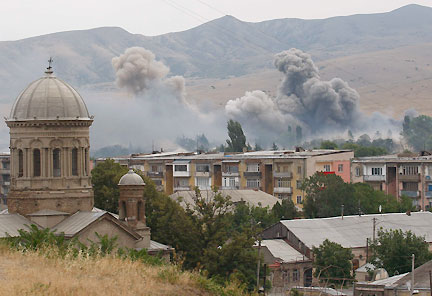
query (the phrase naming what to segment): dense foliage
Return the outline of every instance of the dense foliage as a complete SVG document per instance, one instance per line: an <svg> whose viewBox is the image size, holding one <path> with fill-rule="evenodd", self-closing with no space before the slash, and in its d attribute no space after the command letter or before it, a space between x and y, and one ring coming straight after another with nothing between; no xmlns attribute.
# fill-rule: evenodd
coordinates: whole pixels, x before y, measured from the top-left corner
<svg viewBox="0 0 432 296"><path fill-rule="evenodd" d="M372 261L375 266L385 268L388 273L391 276L404 273L411 271L411 262L413 253L415 256L415 267L417 267L432 259L431 254L428 249L429 244L426 242L424 237L417 236L410 231L404 232L401 230L381 230L378 231L378 236L375 242L371 243L371 250L374 255Z"/></svg>
<svg viewBox="0 0 432 296"><path fill-rule="evenodd" d="M224 149L226 150L224 151L235 152L242 152L244 147L245 149L246 147L246 137L244 134L241 124L238 122L233 120L229 120L227 124L228 134L228 135L230 139L226 140L228 147Z"/></svg>
<svg viewBox="0 0 432 296"><path fill-rule="evenodd" d="M385 194L384 192L375 190L367 184L361 183L345 183L342 178L334 174L325 174L318 172L303 181L302 188L307 196L303 209L305 217L310 218L318 218L336 216L341 215L342 207L345 215L378 213L380 205L383 213L388 212L404 212L412 209L412 203L410 199L406 197L402 196L399 202L394 196Z"/></svg>
<svg viewBox="0 0 432 296"><path fill-rule="evenodd" d="M91 172L91 180L93 185L95 206L104 210L116 213L118 212L118 208L119 190L117 185L120 179L123 175L127 173L128 169L115 162L111 158L105 161L98 164Z"/></svg>
<svg viewBox="0 0 432 296"><path fill-rule="evenodd" d="M428 150L432 149L432 117L424 115L422 115L415 117L411 117L407 115L404 118L403 126L402 135L404 139L407 144L414 148L415 151Z"/></svg>
<svg viewBox="0 0 432 296"><path fill-rule="evenodd" d="M348 283L347 281L353 279L353 275L351 273L352 267L351 260L353 259L353 255L351 249L342 247L341 245L327 239L318 247L313 247L315 276L321 281L325 281L331 283Z"/></svg>

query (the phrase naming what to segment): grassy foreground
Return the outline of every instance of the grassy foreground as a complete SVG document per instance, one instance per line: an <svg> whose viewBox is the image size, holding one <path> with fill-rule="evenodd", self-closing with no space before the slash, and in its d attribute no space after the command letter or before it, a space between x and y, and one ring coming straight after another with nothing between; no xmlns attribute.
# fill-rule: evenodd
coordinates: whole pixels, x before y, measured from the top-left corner
<svg viewBox="0 0 432 296"><path fill-rule="evenodd" d="M67 255L63 258L54 251L29 251L23 252L12 249L7 244L0 244L0 286L2 295L181 295L247 295L234 283L229 284L225 287L216 284L198 273L184 272L174 265L170 264L164 265L151 265L138 261L133 261L129 259L121 259L115 256L79 256L75 257Z"/></svg>

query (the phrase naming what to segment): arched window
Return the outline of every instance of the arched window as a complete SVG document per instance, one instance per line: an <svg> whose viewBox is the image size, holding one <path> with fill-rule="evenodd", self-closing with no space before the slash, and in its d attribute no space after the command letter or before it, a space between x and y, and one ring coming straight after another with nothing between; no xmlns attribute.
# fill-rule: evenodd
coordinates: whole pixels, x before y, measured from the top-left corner
<svg viewBox="0 0 432 296"><path fill-rule="evenodd" d="M78 176L78 150L77 148L73 148L72 151L72 175L74 176Z"/></svg>
<svg viewBox="0 0 432 296"><path fill-rule="evenodd" d="M60 163L61 159L61 152L59 148L57 148L53 150L53 173L54 177L60 177L61 175L61 167Z"/></svg>
<svg viewBox="0 0 432 296"><path fill-rule="evenodd" d="M23 159L23 152L20 148L20 150L18 150L18 177L23 177L23 170L24 172L23 167L24 162Z"/></svg>
<svg viewBox="0 0 432 296"><path fill-rule="evenodd" d="M40 150L38 149L34 149L33 152L33 175L34 177L38 177L41 176L41 161Z"/></svg>

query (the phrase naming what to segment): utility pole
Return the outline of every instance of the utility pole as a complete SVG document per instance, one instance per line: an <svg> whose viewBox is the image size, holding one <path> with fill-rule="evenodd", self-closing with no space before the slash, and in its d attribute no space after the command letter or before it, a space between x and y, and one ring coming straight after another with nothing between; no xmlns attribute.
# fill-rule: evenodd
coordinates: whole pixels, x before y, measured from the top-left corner
<svg viewBox="0 0 432 296"><path fill-rule="evenodd" d="M414 287L414 277L415 261L415 256L416 255L412 254L412 263L411 280L411 289L410 294L411 296L413 295Z"/></svg>
<svg viewBox="0 0 432 296"><path fill-rule="evenodd" d="M341 217L343 221L344 211L344 206L342 203L341 208Z"/></svg>
<svg viewBox="0 0 432 296"><path fill-rule="evenodd" d="M260 256L261 244L261 240L259 240L258 249L258 255L257 272L257 292L259 291L260 287L259 288L260 278Z"/></svg>
<svg viewBox="0 0 432 296"><path fill-rule="evenodd" d="M432 296L432 272L430 269L429 271L429 275L430 289L431 296Z"/></svg>
<svg viewBox="0 0 432 296"><path fill-rule="evenodd" d="M374 244L375 240L376 226L376 224L377 218L373 218L372 221L373 219L373 239L372 241Z"/></svg>

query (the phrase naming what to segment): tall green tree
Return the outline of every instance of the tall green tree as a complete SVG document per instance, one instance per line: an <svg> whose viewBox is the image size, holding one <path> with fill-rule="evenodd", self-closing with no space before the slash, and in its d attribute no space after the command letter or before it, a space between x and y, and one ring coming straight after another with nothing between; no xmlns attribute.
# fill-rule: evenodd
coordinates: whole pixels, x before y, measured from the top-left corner
<svg viewBox="0 0 432 296"><path fill-rule="evenodd" d="M320 280L327 281L331 283L340 283L344 282L347 283L346 279L353 279L353 275L351 274L352 266L351 261L354 257L350 249L343 247L339 244L326 239L319 247L313 247L315 276Z"/></svg>
<svg viewBox="0 0 432 296"><path fill-rule="evenodd" d="M278 202L273 206L272 211L273 215L276 217L277 221L282 220L288 220L293 219L299 216L299 213L296 208L293 201L290 199L283 199L281 203Z"/></svg>
<svg viewBox="0 0 432 296"><path fill-rule="evenodd" d="M241 124L239 122L232 120L228 120L227 125L228 135L230 139L226 140L228 147L227 147L229 151L234 152L241 152L244 150L242 149L246 147L246 137L244 134Z"/></svg>
<svg viewBox="0 0 432 296"><path fill-rule="evenodd" d="M322 141L320 147L320 149L337 149L338 147L336 143L332 141L328 140L324 141Z"/></svg>
<svg viewBox="0 0 432 296"><path fill-rule="evenodd" d="M334 174L328 174L328 175L318 172L305 180L302 185L302 190L306 191L306 199L304 205L304 213L307 218L319 218L324 217L339 216L343 205L345 214L348 215L357 213L358 209L354 194L355 192L353 186L344 182L341 177Z"/></svg>
<svg viewBox="0 0 432 296"><path fill-rule="evenodd" d="M91 172L91 181L93 185L95 207L97 207L114 213L118 213L118 204L119 194L118 183L120 179L123 175L127 173L128 169L115 162L111 159L108 159L103 162L99 163Z"/></svg>
<svg viewBox="0 0 432 296"><path fill-rule="evenodd" d="M415 256L415 268L431 260L431 254L428 249L429 245L422 236L417 236L410 231L404 232L400 229L394 230L385 230L379 229L377 240L371 244L371 250L374 255L372 261L375 266L385 268L388 273L391 276L411 271L411 257L413 253Z"/></svg>
<svg viewBox="0 0 432 296"><path fill-rule="evenodd" d="M405 141L417 151L432 149L432 117L424 115L422 115L415 117L405 116L404 119L403 126L402 135Z"/></svg>

